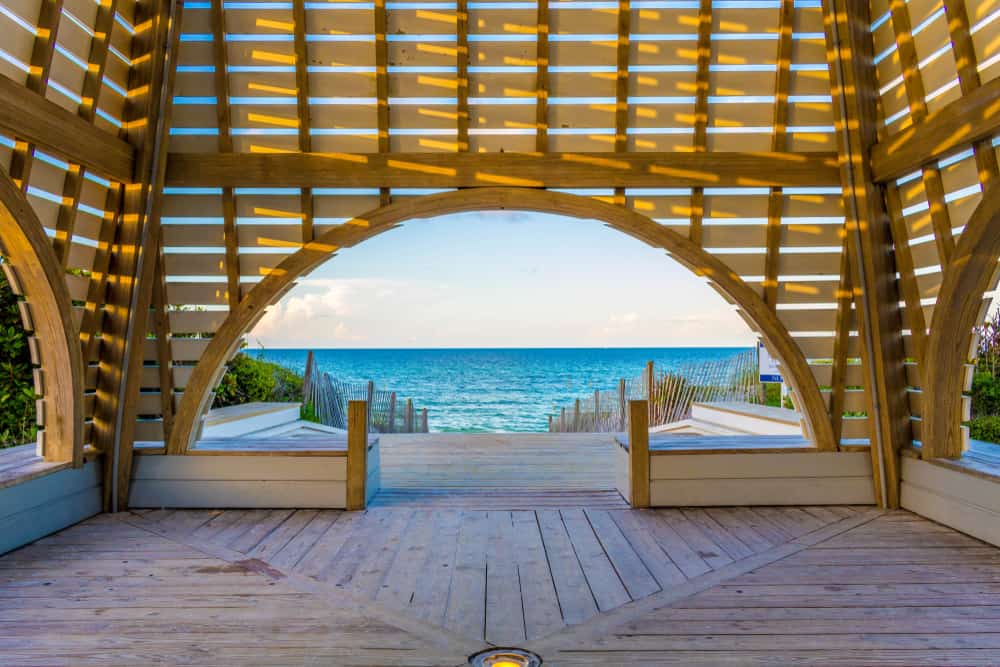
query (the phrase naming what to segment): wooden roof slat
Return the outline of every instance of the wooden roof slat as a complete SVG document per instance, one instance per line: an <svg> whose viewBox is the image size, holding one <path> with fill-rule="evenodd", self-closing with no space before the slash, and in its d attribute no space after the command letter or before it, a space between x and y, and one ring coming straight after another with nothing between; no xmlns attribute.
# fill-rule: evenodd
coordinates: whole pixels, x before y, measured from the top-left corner
<svg viewBox="0 0 1000 667"><path fill-rule="evenodd" d="M549 85L549 13L548 0L537 0L536 37L536 151L540 153L548 152L548 107Z"/></svg>

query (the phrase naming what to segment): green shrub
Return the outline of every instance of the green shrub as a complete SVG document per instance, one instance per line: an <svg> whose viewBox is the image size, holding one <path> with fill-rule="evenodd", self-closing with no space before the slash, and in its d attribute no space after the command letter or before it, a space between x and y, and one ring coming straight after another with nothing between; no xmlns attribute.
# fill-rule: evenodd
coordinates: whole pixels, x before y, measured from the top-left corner
<svg viewBox="0 0 1000 667"><path fill-rule="evenodd" d="M217 389L213 407L222 407L253 402L297 402L302 400L302 378L291 371L277 364L254 358L244 353L239 353L227 365L227 369Z"/></svg>
<svg viewBox="0 0 1000 667"><path fill-rule="evenodd" d="M27 335L23 328L16 297L8 285L4 274L0 271L0 448L19 445L35 440L37 430L35 402L37 397L34 391L33 372L27 342Z"/></svg>
<svg viewBox="0 0 1000 667"><path fill-rule="evenodd" d="M314 405L311 403L303 403L300 410L300 417L302 420L316 423L322 423L315 409Z"/></svg>
<svg viewBox="0 0 1000 667"><path fill-rule="evenodd" d="M1000 415L990 415L977 417L968 423L971 438L977 440L993 443L1000 443Z"/></svg>
<svg viewBox="0 0 1000 667"><path fill-rule="evenodd" d="M1000 415L1000 378L983 371L978 371L974 374L972 388L972 397L973 417L996 415Z"/></svg>
<svg viewBox="0 0 1000 667"><path fill-rule="evenodd" d="M793 402L788 394L782 401L781 392L781 383L763 383L765 398L764 405L772 407L783 407L787 409L795 409Z"/></svg>

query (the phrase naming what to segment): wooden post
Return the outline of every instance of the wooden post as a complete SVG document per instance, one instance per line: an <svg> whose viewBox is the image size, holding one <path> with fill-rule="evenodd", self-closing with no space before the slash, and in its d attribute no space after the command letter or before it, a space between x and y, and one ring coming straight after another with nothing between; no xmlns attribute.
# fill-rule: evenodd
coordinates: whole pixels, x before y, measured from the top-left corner
<svg viewBox="0 0 1000 667"><path fill-rule="evenodd" d="M628 432L630 493L629 503L634 508L645 508L650 506L650 468L648 414L648 406L646 401L634 400L629 402L629 419Z"/></svg>
<svg viewBox="0 0 1000 667"><path fill-rule="evenodd" d="M310 350L307 355L307 357L303 380L303 402L305 403L309 402L312 383L312 378L314 359L314 351Z"/></svg>
<svg viewBox="0 0 1000 667"><path fill-rule="evenodd" d="M562 407L560 411L559 426L559 432L565 432L566 428L566 408Z"/></svg>
<svg viewBox="0 0 1000 667"><path fill-rule="evenodd" d="M646 387L648 408L649 412L647 416L648 421L652 419L654 406L654 391L655 387L654 368L654 362L651 360L647 362L646 369Z"/></svg>
<svg viewBox="0 0 1000 667"><path fill-rule="evenodd" d="M385 432L389 433L393 433L395 429L396 395L396 392L391 392L389 402L388 421L386 427Z"/></svg>
<svg viewBox="0 0 1000 667"><path fill-rule="evenodd" d="M421 432L425 433L429 433L428 416L428 412L427 408L422 409L421 424Z"/></svg>
<svg viewBox="0 0 1000 667"><path fill-rule="evenodd" d="M619 387L618 391L619 395L619 405L620 425L620 429L624 431L627 424L627 412L625 390L626 383L624 378L619 380Z"/></svg>
<svg viewBox="0 0 1000 667"><path fill-rule="evenodd" d="M596 433L600 431L599 423L600 425L600 390L595 388L594 395L594 415L593 428Z"/></svg>
<svg viewBox="0 0 1000 667"><path fill-rule="evenodd" d="M366 506L366 492L368 437L368 403L364 401L349 401L348 408L348 435L346 510L363 510Z"/></svg>
<svg viewBox="0 0 1000 667"><path fill-rule="evenodd" d="M548 430L550 433L553 432L553 417L550 413L550 415L548 415Z"/></svg>
<svg viewBox="0 0 1000 667"><path fill-rule="evenodd" d="M412 399L408 398L406 403L405 422L406 433L414 433L414 411Z"/></svg>
<svg viewBox="0 0 1000 667"><path fill-rule="evenodd" d="M574 405L573 426L573 432L580 432L581 408L581 403L579 398L577 398Z"/></svg>
<svg viewBox="0 0 1000 667"><path fill-rule="evenodd" d="M375 386L374 380L369 380L367 387L367 399L366 401L369 406L373 405ZM369 407L368 414L368 426L370 430L372 426L371 418L372 420L372 413Z"/></svg>

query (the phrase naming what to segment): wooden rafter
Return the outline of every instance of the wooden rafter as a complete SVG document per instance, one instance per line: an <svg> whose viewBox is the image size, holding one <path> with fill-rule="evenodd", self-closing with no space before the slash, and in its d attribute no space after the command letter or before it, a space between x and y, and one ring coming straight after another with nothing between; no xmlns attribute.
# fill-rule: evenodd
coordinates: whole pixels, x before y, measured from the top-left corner
<svg viewBox="0 0 1000 667"><path fill-rule="evenodd" d="M971 35L970 24L965 0L949 0L945 5L945 9L960 86L963 95L970 95L980 88L981 84L978 68L978 61ZM1000 175L1000 171L991 138L977 141L973 144L980 182L985 189L989 185Z"/></svg>
<svg viewBox="0 0 1000 667"><path fill-rule="evenodd" d="M377 141L378 153L383 154L390 152L389 127L390 123L388 65L387 26L386 0L374 0L374 15L375 61L376 69ZM384 206L391 202L391 192L389 186L380 186L380 203Z"/></svg>
<svg viewBox="0 0 1000 667"><path fill-rule="evenodd" d="M792 52L792 39L794 16L794 0L782 0L779 15L778 48L776 62L775 97L771 150L776 152L787 150L788 95L790 79L790 67ZM782 188L771 188L768 201L768 223L766 237L764 293L765 300L771 308L776 308L778 297L779 255L782 235L781 226L784 198Z"/></svg>
<svg viewBox="0 0 1000 667"><path fill-rule="evenodd" d="M863 360L867 373L865 377L876 497L887 507L899 507L899 450L911 440L901 337L902 326L891 254L891 237L882 193L872 178L870 156L877 132L875 99L877 95L868 4L863 0L823 0L828 57L834 90L835 123L840 148L847 236Z"/></svg>
<svg viewBox="0 0 1000 667"><path fill-rule="evenodd" d="M826 153L733 153L715 152L679 153L633 152L619 154L599 153L425 153L357 154L306 154L284 153L265 154L175 153L168 158L167 186L225 187L423 187L446 188L493 186L498 183L522 185L526 187L635 187L736 186L826 186L840 183L835 155Z"/></svg>
<svg viewBox="0 0 1000 667"><path fill-rule="evenodd" d="M899 288L903 298L905 319L909 328L914 356L918 364L919 374L924 375L924 355L926 344L927 325L920 297L920 291L909 241L909 236L903 213L903 209L898 186L894 184L886 184L885 191L887 210L892 231L896 268L900 275Z"/></svg>
<svg viewBox="0 0 1000 667"><path fill-rule="evenodd" d="M926 94L912 33L912 28L908 8L905 0L890 0L891 21L895 35L900 63L903 70L903 80L908 100L911 118L914 123L924 120L927 115ZM930 212L932 227L939 257L942 265L946 265L950 259L954 246L950 217L944 197L944 189L940 172L935 164L923 166L922 177Z"/></svg>
<svg viewBox="0 0 1000 667"><path fill-rule="evenodd" d="M929 113L922 121L917 122L876 144L872 150L872 176L879 183L902 177L908 174L977 142L991 138L1000 128L1000 106L995 103L1000 94L1000 79L993 79L939 109Z"/></svg>
<svg viewBox="0 0 1000 667"><path fill-rule="evenodd" d="M629 121L628 97L629 89L630 36L631 24L631 0L619 0L617 20L617 54L616 83L615 126L615 141L614 145L616 153L625 153L628 149L628 137L627 133ZM625 205L626 201L624 186L620 186L615 189L614 203Z"/></svg>
<svg viewBox="0 0 1000 667"><path fill-rule="evenodd" d="M30 91L44 97L48 86L51 67L56 45L63 4L63 0L42 0L32 52L30 60L30 65L25 87ZM11 156L9 172L12 179L18 184L22 191L27 191L35 148L27 144L18 144Z"/></svg>
<svg viewBox="0 0 1000 667"><path fill-rule="evenodd" d="M844 413L846 399L847 381L848 352L850 345L850 335L853 316L852 304L853 300L848 242L845 237L841 248L840 277L836 297L837 304L835 333L831 375L830 417L835 440L839 448L843 435Z"/></svg>
<svg viewBox="0 0 1000 667"><path fill-rule="evenodd" d="M693 149L695 153L705 153L707 149L707 136L709 105L708 96L710 81L712 14L712 0L700 0L699 8L695 92L694 123L694 140ZM704 186L697 185L692 188L690 203L690 220L689 239L700 245L702 241L702 226L704 215Z"/></svg>
<svg viewBox="0 0 1000 667"><path fill-rule="evenodd" d="M98 360L98 353L101 340L97 335L100 330L104 313L104 303L108 282L108 274L111 262L113 245L120 220L120 208L124 186L112 183L105 198L105 212L101 223L94 263L91 269L91 277L80 327L80 337L84 365Z"/></svg>
<svg viewBox="0 0 1000 667"><path fill-rule="evenodd" d="M225 41L225 10L222 2L212 2L211 7L211 19L215 67L213 75L216 98L216 110L218 130L218 145L220 153L233 153L229 76L228 71L228 48ZM223 234L225 253L225 271L227 279L227 300L230 308L235 308L240 299L240 288L238 246L238 235L236 225L236 208L234 192L232 186L224 186L222 190Z"/></svg>
<svg viewBox="0 0 1000 667"><path fill-rule="evenodd" d="M540 153L548 153L548 102L549 80L549 13L548 0L538 0L537 6L536 77L536 146L535 150Z"/></svg>
<svg viewBox="0 0 1000 667"><path fill-rule="evenodd" d="M108 48L118 0L102 0L97 10L88 62L90 66L85 74L81 94L82 102L79 107L78 115L87 122L93 123L98 106L109 49ZM65 268L69 255L84 178L85 167L71 163L64 184L63 197L56 223L56 232L53 242L57 257Z"/></svg>
<svg viewBox="0 0 1000 667"><path fill-rule="evenodd" d="M469 54L468 29L468 0L456 0L456 55L457 87L456 91L457 133L457 151L466 153L469 149L469 124L470 120L469 103L469 76L468 72Z"/></svg>
<svg viewBox="0 0 1000 667"><path fill-rule="evenodd" d="M98 128L91 123L37 93L32 92L4 76L0 76L0 128L22 141L57 155L109 179L124 183L131 182L133 174L134 149L126 142Z"/></svg>
<svg viewBox="0 0 1000 667"><path fill-rule="evenodd" d="M304 153L312 152L312 145L310 132L311 124L311 115L309 102L308 47L306 40L306 21L305 0L293 0L292 5L293 9L296 94L299 127L298 128L299 150ZM310 242L313 237L314 202L311 188L300 188L300 211L302 218L302 242Z"/></svg>
<svg viewBox="0 0 1000 667"><path fill-rule="evenodd" d="M152 330L156 338L157 373L160 390L160 402L162 425L164 437L168 437L173 424L173 399L172 356L170 342L170 329L166 280L166 270L164 256L161 251L156 257L157 265L153 284L152 307Z"/></svg>

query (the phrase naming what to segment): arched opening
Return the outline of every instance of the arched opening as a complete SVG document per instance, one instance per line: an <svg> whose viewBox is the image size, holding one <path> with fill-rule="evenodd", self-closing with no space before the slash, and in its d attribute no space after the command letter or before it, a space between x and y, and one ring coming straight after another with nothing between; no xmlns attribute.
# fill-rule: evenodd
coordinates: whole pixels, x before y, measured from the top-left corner
<svg viewBox="0 0 1000 667"><path fill-rule="evenodd" d="M825 405L803 355L779 320L757 292L746 284L723 263L686 238L634 211L595 200L557 192L508 188L486 188L423 196L377 209L332 229L285 260L248 293L221 325L192 374L177 413L175 424L168 446L168 453L184 453L196 435L196 423L207 408L211 391L222 375L224 363L233 353L245 334L299 277L307 275L342 248L351 247L409 220L470 211L510 210L560 214L567 217L598 220L651 246L663 249L676 260L710 281L714 288L739 307L744 318L760 335L767 347L782 360L787 381L799 399L807 435L821 451L836 449Z"/></svg>
<svg viewBox="0 0 1000 667"><path fill-rule="evenodd" d="M968 417L968 401L964 393L971 389L970 361L975 359L977 342L971 332L985 320L991 301L983 297L996 288L1000 253L1000 192L995 185L985 190L981 201L969 220L955 248L951 261L944 270L944 276L934 312L927 344L926 367L934 372L928 373L922 436L922 457L927 458L959 458L966 447L962 424Z"/></svg>
<svg viewBox="0 0 1000 667"><path fill-rule="evenodd" d="M25 197L5 172L0 168L0 239L6 260L5 267L12 290L23 297L21 312L25 330L31 333L32 360L36 368L35 392L42 397L38 403L39 453L47 462L71 463L79 467L83 462L83 364L76 328L71 318L72 306L64 275L41 223Z"/></svg>

